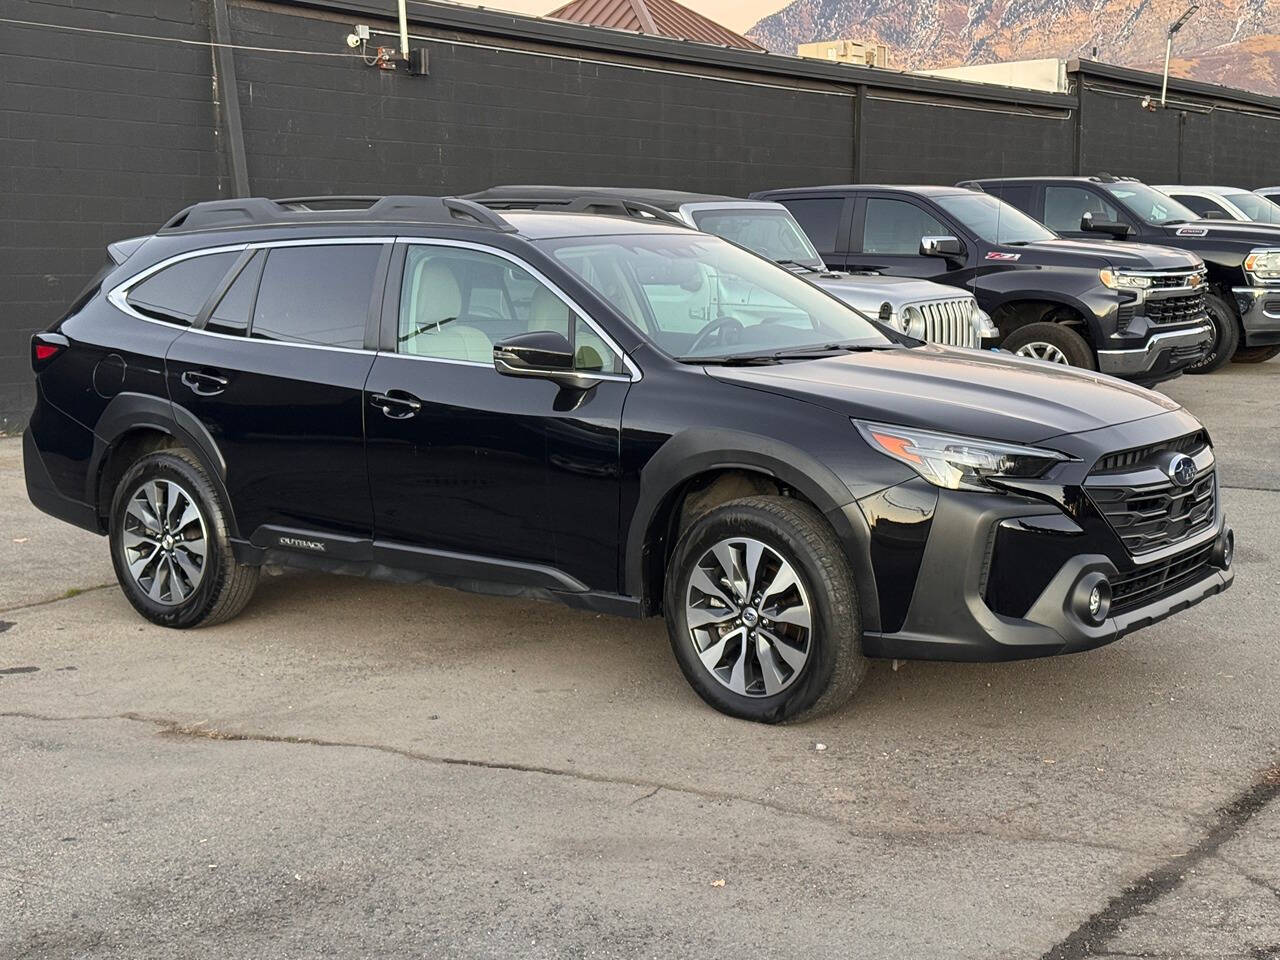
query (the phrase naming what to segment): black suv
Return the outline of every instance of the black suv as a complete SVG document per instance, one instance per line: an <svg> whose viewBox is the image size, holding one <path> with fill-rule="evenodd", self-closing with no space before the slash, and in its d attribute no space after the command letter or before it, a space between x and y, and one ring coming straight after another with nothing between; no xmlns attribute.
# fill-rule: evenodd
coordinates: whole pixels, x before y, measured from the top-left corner
<svg viewBox="0 0 1280 960"><path fill-rule="evenodd" d="M1213 337L1204 302L1204 266L1194 254L1152 246L1088 243L1063 239L1011 205L980 191L953 187L835 186L773 190L751 194L752 198L776 200L791 210L830 267L920 277L969 289L1000 330L1002 347L1019 355L1101 371L1147 385L1170 379L1203 357ZM1143 296L1140 282L1153 288Z"/></svg>
<svg viewBox="0 0 1280 960"><path fill-rule="evenodd" d="M1137 241L1186 250L1204 260L1208 274L1207 309L1214 328L1213 344L1203 359L1190 366L1188 373L1212 372L1230 361L1261 362L1280 354L1280 227L1269 224L1205 219L1171 197L1134 179L1103 175L1087 177L1053 177L980 180L963 184L995 194L1065 236L1124 241L1124 248ZM1155 290L1143 288L1142 293L1149 299Z"/></svg>
<svg viewBox="0 0 1280 960"><path fill-rule="evenodd" d="M591 610L637 616L664 613L676 658L690 683L710 704L733 715L771 722L835 707L858 686L867 656L990 660L1073 652L1106 643L1228 587L1233 538L1222 514L1210 442L1200 423L1170 400L1132 385L1010 356L928 345L872 323L797 276L726 241L670 224L568 213L498 213L459 199L392 197L349 209L313 210L311 201L234 200L194 205L152 235L110 246L112 260L61 320L31 343L39 397L23 445L29 497L49 513L107 536L121 588L139 612L157 624L187 628L231 618L249 602L261 564L279 563L559 600ZM686 307L713 284L716 314L696 317Z"/></svg>

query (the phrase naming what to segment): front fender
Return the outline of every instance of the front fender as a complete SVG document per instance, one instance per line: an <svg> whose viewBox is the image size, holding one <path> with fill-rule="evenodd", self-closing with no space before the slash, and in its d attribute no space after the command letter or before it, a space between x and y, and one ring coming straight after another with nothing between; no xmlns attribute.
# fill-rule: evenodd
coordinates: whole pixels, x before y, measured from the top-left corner
<svg viewBox="0 0 1280 960"><path fill-rule="evenodd" d="M720 470L740 469L769 475L809 500L830 521L850 561L863 612L864 629L878 629L879 613L870 555L870 530L848 487L829 467L797 447L754 434L722 429L694 429L677 434L665 442L640 470L640 495L629 522L625 543L624 580L627 595L639 597L650 610L656 607L652 578L647 575L651 550L665 542L666 531L659 528L687 482L700 475Z"/></svg>

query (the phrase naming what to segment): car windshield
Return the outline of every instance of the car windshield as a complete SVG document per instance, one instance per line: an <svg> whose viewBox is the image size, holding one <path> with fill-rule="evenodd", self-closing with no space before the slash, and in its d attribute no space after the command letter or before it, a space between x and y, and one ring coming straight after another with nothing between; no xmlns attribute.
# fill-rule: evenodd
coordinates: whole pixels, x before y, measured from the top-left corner
<svg viewBox="0 0 1280 960"><path fill-rule="evenodd" d="M1012 205L989 194L973 192L935 197L939 206L986 242L994 244L1021 244L1056 239L1057 235Z"/></svg>
<svg viewBox="0 0 1280 960"><path fill-rule="evenodd" d="M1118 183L1103 183L1103 188L1133 214L1148 224L1157 226L1201 219L1198 214L1170 197L1144 184L1126 181Z"/></svg>
<svg viewBox="0 0 1280 960"><path fill-rule="evenodd" d="M625 319L666 353L684 359L720 359L813 349L830 351L836 343L844 347L880 347L891 343L871 321L788 270L717 237L690 232L547 239L538 244L614 306Z"/></svg>
<svg viewBox="0 0 1280 960"><path fill-rule="evenodd" d="M1224 198L1237 207L1252 221L1271 224L1280 223L1280 206L1266 198L1247 191L1223 193Z"/></svg>
<svg viewBox="0 0 1280 960"><path fill-rule="evenodd" d="M791 214L784 209L762 208L755 209L702 209L692 211L692 219L699 230L727 239L774 261L788 261L821 270L825 268L820 256Z"/></svg>

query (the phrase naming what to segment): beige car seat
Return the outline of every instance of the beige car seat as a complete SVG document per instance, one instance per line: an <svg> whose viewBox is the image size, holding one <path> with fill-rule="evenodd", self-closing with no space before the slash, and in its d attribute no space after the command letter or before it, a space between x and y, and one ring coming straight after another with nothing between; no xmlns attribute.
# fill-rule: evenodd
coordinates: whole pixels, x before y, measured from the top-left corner
<svg viewBox="0 0 1280 960"><path fill-rule="evenodd" d="M457 319L461 311L461 291L453 272L443 258L431 257L420 261L414 266L406 314L415 326L403 335L402 352L410 354L448 359L492 362L492 343L481 330L460 323Z"/></svg>

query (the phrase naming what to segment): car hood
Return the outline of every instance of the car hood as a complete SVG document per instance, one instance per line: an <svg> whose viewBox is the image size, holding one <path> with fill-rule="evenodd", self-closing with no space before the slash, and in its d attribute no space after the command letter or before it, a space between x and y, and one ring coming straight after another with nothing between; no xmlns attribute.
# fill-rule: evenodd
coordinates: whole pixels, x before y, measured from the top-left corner
<svg viewBox="0 0 1280 960"><path fill-rule="evenodd" d="M810 276L811 281L838 298L873 313L886 301L896 310L908 304L930 301L971 298L971 294L963 289L916 278L880 275L873 276L839 273L832 273Z"/></svg>
<svg viewBox="0 0 1280 960"><path fill-rule="evenodd" d="M1020 247L1000 248L1013 253L1035 250L1050 251L1057 262L1061 262L1063 258L1078 259L1081 266L1089 266L1162 270L1195 269L1203 265L1198 257L1185 251L1160 246L1124 241L1092 241L1065 239L1055 239L1037 242ZM1034 262L1033 257L1024 257L1029 261Z"/></svg>
<svg viewBox="0 0 1280 960"><path fill-rule="evenodd" d="M921 347L851 353L823 359L744 367L707 366L707 373L723 382L809 401L852 417L1016 443L1036 443L1065 434L1078 433L1163 414L1180 409L1178 404L1160 394L1108 376L993 351L959 350L929 344Z"/></svg>
<svg viewBox="0 0 1280 960"><path fill-rule="evenodd" d="M1189 239L1204 238L1220 241L1228 241L1235 240L1250 246L1264 245L1273 246L1280 245L1280 225L1210 219L1204 219L1185 224L1162 227L1161 231L1170 238L1182 241Z"/></svg>

